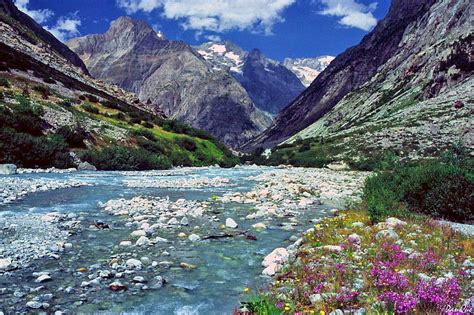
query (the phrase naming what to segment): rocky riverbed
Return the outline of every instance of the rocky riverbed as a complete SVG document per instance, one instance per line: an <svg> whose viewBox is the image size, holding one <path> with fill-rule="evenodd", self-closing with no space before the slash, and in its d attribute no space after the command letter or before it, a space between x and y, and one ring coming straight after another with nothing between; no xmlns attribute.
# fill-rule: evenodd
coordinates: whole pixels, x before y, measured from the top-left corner
<svg viewBox="0 0 474 315"><path fill-rule="evenodd" d="M330 215L336 205L345 204L347 198L356 198L366 173L337 172L328 170L240 167L227 170L215 168L185 169L161 172L80 172L61 174L26 174L0 179L21 191L30 187L26 183L45 183L46 187L57 187L65 190L36 189L0 208L0 232L2 239L0 254L0 310L5 313L30 312L66 313L121 312L181 314L219 314L232 312L244 291L266 285L269 279L261 276L263 259L276 248L285 248L295 242L317 219Z"/></svg>
<svg viewBox="0 0 474 315"><path fill-rule="evenodd" d="M27 178L19 176L9 176L7 177L0 177L0 205L10 203L22 198L29 194L67 188L78 187L92 184L86 183L78 180L67 180L69 181L59 180L39 179Z"/></svg>

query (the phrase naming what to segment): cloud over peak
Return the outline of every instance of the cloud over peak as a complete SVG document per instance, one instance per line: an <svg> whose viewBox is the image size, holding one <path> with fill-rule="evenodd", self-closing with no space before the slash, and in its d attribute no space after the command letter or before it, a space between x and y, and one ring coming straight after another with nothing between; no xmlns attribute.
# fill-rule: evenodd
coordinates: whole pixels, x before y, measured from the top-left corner
<svg viewBox="0 0 474 315"><path fill-rule="evenodd" d="M116 0L118 6L124 9L129 14L135 13L141 11L149 13L156 9L162 10L162 14L165 18L178 20L182 21L181 25L185 30L208 31L217 32L219 33L235 29L271 34L273 27L276 23L284 21L282 14L285 9L297 1L295 0L196 0L192 1L184 0Z"/></svg>
<svg viewBox="0 0 474 315"><path fill-rule="evenodd" d="M354 0L320 0L320 1L324 7L319 13L323 15L339 17L338 23L344 26L358 28L367 31L371 30L377 23L377 19L374 17L373 13L377 7L377 3L375 2L369 5L365 5Z"/></svg>

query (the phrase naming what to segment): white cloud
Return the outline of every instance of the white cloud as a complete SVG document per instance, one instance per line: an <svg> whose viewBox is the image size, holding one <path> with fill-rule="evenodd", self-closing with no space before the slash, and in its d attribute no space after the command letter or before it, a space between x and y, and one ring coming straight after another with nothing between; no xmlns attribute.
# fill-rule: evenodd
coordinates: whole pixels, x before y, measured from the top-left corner
<svg viewBox="0 0 474 315"><path fill-rule="evenodd" d="M49 19L54 15L54 12L48 9L32 10L31 10L27 8L29 4L29 0L15 0L15 4L19 10L23 12L28 15L36 21L36 22L41 24L45 22Z"/></svg>
<svg viewBox="0 0 474 315"><path fill-rule="evenodd" d="M63 42L73 37L80 35L78 28L81 24L81 21L75 14L68 17L60 17L52 28L44 27L50 32L57 38Z"/></svg>
<svg viewBox="0 0 474 315"><path fill-rule="evenodd" d="M222 40L221 36L217 35L208 35L204 36L206 39L212 42L222 42Z"/></svg>
<svg viewBox="0 0 474 315"><path fill-rule="evenodd" d="M253 32L262 32L266 34L271 34L274 24L284 21L282 14L285 9L296 2L296 0L195 0L191 1L187 0L116 0L118 6L124 9L129 14L135 13L141 11L149 13L156 9L161 9L164 17L170 19L182 20L182 27L187 30L223 32L235 29L242 30L249 30Z"/></svg>
<svg viewBox="0 0 474 315"><path fill-rule="evenodd" d="M368 31L372 29L377 23L377 21L372 12L378 7L376 2L366 5L356 2L356 0L319 0L325 7L319 13L323 15L334 16L339 17L339 24L349 27L353 27Z"/></svg>

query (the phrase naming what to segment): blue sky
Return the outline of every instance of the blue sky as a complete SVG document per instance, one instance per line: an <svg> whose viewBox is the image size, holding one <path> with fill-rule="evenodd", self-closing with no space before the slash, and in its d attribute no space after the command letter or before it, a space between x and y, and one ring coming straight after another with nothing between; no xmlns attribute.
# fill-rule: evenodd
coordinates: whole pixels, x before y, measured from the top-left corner
<svg viewBox="0 0 474 315"><path fill-rule="evenodd" d="M313 57L323 55L336 55L359 42L388 11L391 0L14 0L19 8L34 18L58 37L63 40L73 37L95 33L103 33L108 29L110 22L120 16L127 15L147 21L156 29L164 32L169 39L183 40L193 45L212 40L230 40L247 50L258 47L267 56L281 61L286 57Z"/></svg>

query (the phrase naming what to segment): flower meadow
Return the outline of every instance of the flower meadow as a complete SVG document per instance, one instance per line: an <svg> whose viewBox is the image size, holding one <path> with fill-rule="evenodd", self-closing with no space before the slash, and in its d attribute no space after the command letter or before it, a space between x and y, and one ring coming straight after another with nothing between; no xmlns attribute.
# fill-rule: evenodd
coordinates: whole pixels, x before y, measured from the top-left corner
<svg viewBox="0 0 474 315"><path fill-rule="evenodd" d="M418 217L402 220L392 218L373 226L364 211L343 211L335 217L325 219L308 231L303 237L303 242L291 263L283 268L274 278L274 282L267 291L246 306L249 313L264 314L422 314L472 314L474 302L474 240L455 232L449 227L427 217Z"/></svg>

